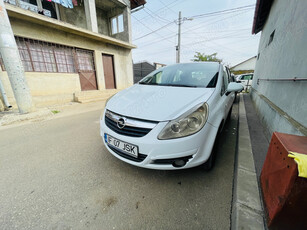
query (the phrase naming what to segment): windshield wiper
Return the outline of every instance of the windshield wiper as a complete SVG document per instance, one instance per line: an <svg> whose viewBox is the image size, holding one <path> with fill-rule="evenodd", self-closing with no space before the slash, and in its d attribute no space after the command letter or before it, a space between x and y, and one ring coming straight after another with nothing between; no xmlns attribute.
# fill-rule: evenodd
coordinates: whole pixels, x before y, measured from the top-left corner
<svg viewBox="0 0 307 230"><path fill-rule="evenodd" d="M150 83L144 82L139 82L139 84L148 85L159 85L157 83L153 83L149 82Z"/></svg>
<svg viewBox="0 0 307 230"><path fill-rule="evenodd" d="M180 87L189 87L196 88L199 86L189 85L185 85L171 84L160 84L163 86Z"/></svg>
<svg viewBox="0 0 307 230"><path fill-rule="evenodd" d="M199 86L188 85L184 85L170 84L163 84L153 83L139 82L139 84L150 85L164 86L177 87L187 87L196 88Z"/></svg>

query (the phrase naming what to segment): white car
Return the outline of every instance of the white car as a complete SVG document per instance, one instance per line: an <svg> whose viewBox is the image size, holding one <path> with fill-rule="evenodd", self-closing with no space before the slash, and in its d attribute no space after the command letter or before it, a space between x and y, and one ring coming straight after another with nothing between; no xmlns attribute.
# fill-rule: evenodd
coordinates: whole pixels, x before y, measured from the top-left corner
<svg viewBox="0 0 307 230"><path fill-rule="evenodd" d="M109 152L119 159L133 165L146 168L165 170L183 169L203 165L208 171L214 164L214 147L217 137L223 126L228 115L231 111L236 91L241 91L243 88L241 84L230 82L229 71L219 63L213 62L177 64L161 68L151 73L136 84L129 88L119 92L108 100L100 121L100 133L104 143Z"/></svg>
<svg viewBox="0 0 307 230"><path fill-rule="evenodd" d="M244 88L244 90L249 89L251 86L252 85L253 73L249 73L247 74L238 75L240 76L236 77L236 81L237 83L241 83Z"/></svg>

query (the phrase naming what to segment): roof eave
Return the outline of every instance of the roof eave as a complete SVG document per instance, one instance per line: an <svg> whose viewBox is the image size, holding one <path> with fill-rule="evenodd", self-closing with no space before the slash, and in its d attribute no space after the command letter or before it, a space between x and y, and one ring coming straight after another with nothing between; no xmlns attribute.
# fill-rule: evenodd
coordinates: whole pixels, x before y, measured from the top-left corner
<svg viewBox="0 0 307 230"><path fill-rule="evenodd" d="M262 30L264 26L269 15L272 4L274 0L257 0L255 10L254 19L253 23L252 34L256 34Z"/></svg>

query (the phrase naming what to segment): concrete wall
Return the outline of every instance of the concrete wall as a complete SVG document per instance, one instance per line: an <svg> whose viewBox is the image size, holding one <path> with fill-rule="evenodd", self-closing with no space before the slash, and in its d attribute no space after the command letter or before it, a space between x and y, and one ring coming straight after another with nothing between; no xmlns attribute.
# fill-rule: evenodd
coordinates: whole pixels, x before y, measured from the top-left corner
<svg viewBox="0 0 307 230"><path fill-rule="evenodd" d="M124 31L120 33L118 33L111 35L113 37L117 39L122 40L127 42L131 42L132 38L131 37L131 21L130 16L131 14L130 9L131 8L127 7L123 10L119 9L115 9L109 12L108 17L111 18L120 14L123 14L124 26Z"/></svg>
<svg viewBox="0 0 307 230"><path fill-rule="evenodd" d="M87 29L84 6L76 6L72 9L66 8L58 4L60 15L60 20L64 22L66 22L84 29Z"/></svg>
<svg viewBox="0 0 307 230"><path fill-rule="evenodd" d="M131 21L130 16L131 18L130 8L128 7L125 8L119 7L112 8L107 11L96 7L96 15L97 19L98 33L113 37L122 41L131 42ZM84 29L87 29L86 18L84 6L77 6L72 9L65 8L59 5L60 15L61 21L66 22ZM120 15L118 14L123 14L124 22L124 31L113 35L111 33L111 28L110 19L115 16ZM130 1L119 1L126 5L130 5Z"/></svg>
<svg viewBox="0 0 307 230"><path fill-rule="evenodd" d="M98 86L98 90L105 90L104 74L102 60L102 53L114 55L114 64L117 87L119 89L123 89L133 84L132 56L131 49L122 48L122 47L105 43L90 39L86 37L68 33L53 28L31 23L18 19L10 18L11 24L15 35L64 45L86 49L94 51L96 74ZM41 97L42 100L48 100L52 97L56 104L60 98L65 98L66 101L71 101L73 98L73 93L81 91L78 73L72 74L53 73L33 72L26 72L26 76L32 95ZM15 104L13 96L6 73L7 72L0 71L0 76L5 85L5 88L8 93L10 103ZM40 103L39 98L38 101L36 104Z"/></svg>
<svg viewBox="0 0 307 230"><path fill-rule="evenodd" d="M252 97L263 123L267 126L269 135L274 131L303 135L307 135L307 81L265 81L260 79L269 79L306 78L307 68L307 32L306 28L307 24L307 1L295 0L274 0L270 13L262 32L259 47L259 58L256 63L254 78L252 85ZM269 44L270 36L275 29L274 39Z"/></svg>
<svg viewBox="0 0 307 230"><path fill-rule="evenodd" d="M96 8L97 21L98 27L98 32L105 35L110 35L110 26L108 17L107 12L102 10L103 9Z"/></svg>
<svg viewBox="0 0 307 230"><path fill-rule="evenodd" d="M73 101L73 93L76 92L81 91L80 83L78 74L65 73L52 73L30 72L26 72L25 75L26 79L36 106L52 104L60 104L68 102ZM4 86L9 101L12 106L15 106L16 104L11 86L6 72L0 71L0 78Z"/></svg>
<svg viewBox="0 0 307 230"><path fill-rule="evenodd" d="M146 76L150 73L154 71L156 69L155 66L147 62L140 62L142 63L137 63L133 64L134 79L134 83L136 83Z"/></svg>
<svg viewBox="0 0 307 230"><path fill-rule="evenodd" d="M253 70L255 69L256 61L256 57L252 58L230 69L233 71L246 70Z"/></svg>

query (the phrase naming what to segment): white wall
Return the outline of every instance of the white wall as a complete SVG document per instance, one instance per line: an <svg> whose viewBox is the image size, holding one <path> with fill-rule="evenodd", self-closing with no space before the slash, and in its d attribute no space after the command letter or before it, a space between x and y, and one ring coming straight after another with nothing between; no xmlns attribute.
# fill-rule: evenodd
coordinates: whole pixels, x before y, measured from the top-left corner
<svg viewBox="0 0 307 230"><path fill-rule="evenodd" d="M270 133L277 131L295 134L302 134L306 131L307 123L307 81L257 81L259 79L268 78L270 79L307 78L307 5L307 1L303 0L274 0L270 13L262 32L258 52L260 56L256 63L254 75L252 96L262 121L266 124ZM271 33L275 30L274 40L268 45Z"/></svg>

